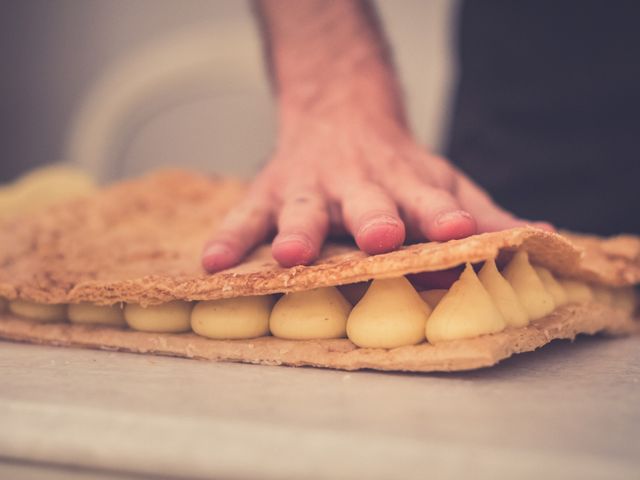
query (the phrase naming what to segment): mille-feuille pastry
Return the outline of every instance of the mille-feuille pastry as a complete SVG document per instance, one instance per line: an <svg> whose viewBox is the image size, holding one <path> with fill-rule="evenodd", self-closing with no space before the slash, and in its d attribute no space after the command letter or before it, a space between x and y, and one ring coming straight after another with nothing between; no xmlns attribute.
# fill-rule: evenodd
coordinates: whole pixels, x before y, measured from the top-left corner
<svg viewBox="0 0 640 480"><path fill-rule="evenodd" d="M242 197L246 187L241 182L176 171L166 171L111 186L77 200L71 200L34 214L11 216L0 227L0 338L28 342L271 365L313 366L351 370L453 371L490 366L516 353L533 350L553 340L601 332L617 336L637 331L635 285L640 282L640 238L629 236L603 238L551 233L528 227L472 236L461 240L415 244L387 254L368 256L352 245L328 244L315 264L283 269L272 260L268 246L260 247L238 266L212 275L201 270L199 255L206 237L228 209ZM415 274L448 270L465 266L451 287L417 290L408 278Z"/></svg>

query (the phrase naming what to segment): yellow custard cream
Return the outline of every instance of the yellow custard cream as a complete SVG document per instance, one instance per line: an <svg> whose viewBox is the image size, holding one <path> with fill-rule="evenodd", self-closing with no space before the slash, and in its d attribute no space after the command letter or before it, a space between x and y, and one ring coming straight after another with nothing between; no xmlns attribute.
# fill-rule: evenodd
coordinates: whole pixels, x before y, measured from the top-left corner
<svg viewBox="0 0 640 480"><path fill-rule="evenodd" d="M498 332L504 329L506 325L505 319L469 263L459 279L455 282L433 311L426 324L426 338L431 344L450 340L470 338L485 334Z"/></svg>
<svg viewBox="0 0 640 480"><path fill-rule="evenodd" d="M268 295L263 296L253 296L198 302L191 313L191 326L194 332L202 336L214 339L246 339L269 335L269 319L272 308L275 302L275 297Z"/></svg>
<svg viewBox="0 0 640 480"><path fill-rule="evenodd" d="M46 323L47 322L64 322L67 318L67 305L63 304L47 304L39 303L23 300L13 300L9 302L9 310L14 314L20 317L28 319L33 321Z"/></svg>
<svg viewBox="0 0 640 480"><path fill-rule="evenodd" d="M591 301L595 298L592 289L585 283L580 281L569 279L565 279L560 282L562 286L567 294L569 304L570 303L586 303Z"/></svg>
<svg viewBox="0 0 640 480"><path fill-rule="evenodd" d="M519 328L548 315L556 309L567 304L597 303L631 314L637 309L638 300L634 287L616 288L588 284L574 279L557 279L550 270L530 263L527 252L522 250L515 253L501 272L493 259L486 260L478 272L469 264L449 289L435 289L418 292L406 277L373 280L335 287L325 287L282 295L263 295L194 302L178 300L147 307L135 304L102 306L89 303L69 304L45 304L20 299L10 300L0 298L0 313L7 308L11 314L36 322L63 322L67 320L77 324L124 327L144 332L173 333L193 331L200 336L218 340L249 339L271 335L288 340L319 340L348 338L358 347L391 349L419 344L426 340L433 344L500 332L506 328Z"/></svg>
<svg viewBox="0 0 640 480"><path fill-rule="evenodd" d="M431 308L423 300L408 280L404 277L399 278L374 280L364 296L352 310L347 322L347 335L352 342L361 347L382 348L393 348L406 345L413 345L424 341L424 330Z"/></svg>
<svg viewBox="0 0 640 480"><path fill-rule="evenodd" d="M190 316L193 303L179 300L157 305L145 307L137 304L126 304L124 311L124 315L126 322L132 329L145 332L168 333L177 333L191 331L191 323Z"/></svg>
<svg viewBox="0 0 640 480"><path fill-rule="evenodd" d="M504 319L507 326L515 327L519 327L527 325L530 319L528 314L510 283L506 280L498 270L494 260L487 260L478 275L481 282L500 311Z"/></svg>
<svg viewBox="0 0 640 480"><path fill-rule="evenodd" d="M124 306L121 304L106 306L95 305L90 303L81 303L79 304L70 304L68 307L68 318L72 323L105 325L118 326L126 326L126 322L124 316Z"/></svg>
<svg viewBox="0 0 640 480"><path fill-rule="evenodd" d="M346 328L347 318L351 309L351 305L344 297L336 287L325 287L306 291L287 294L281 297L276 303L271 313L269 324L271 332L274 336L285 339L302 340L341 338L346 336Z"/></svg>
<svg viewBox="0 0 640 480"><path fill-rule="evenodd" d="M527 251L518 251L503 271L503 275L513 288L516 293L518 298L529 316L530 320L537 320L551 313L556 307L553 297L546 289L539 276L529 262Z"/></svg>
<svg viewBox="0 0 640 480"><path fill-rule="evenodd" d="M554 300L556 307L558 307L567 304L569 300L568 295L565 289L549 270L542 267L533 267L543 284L546 290L550 293Z"/></svg>

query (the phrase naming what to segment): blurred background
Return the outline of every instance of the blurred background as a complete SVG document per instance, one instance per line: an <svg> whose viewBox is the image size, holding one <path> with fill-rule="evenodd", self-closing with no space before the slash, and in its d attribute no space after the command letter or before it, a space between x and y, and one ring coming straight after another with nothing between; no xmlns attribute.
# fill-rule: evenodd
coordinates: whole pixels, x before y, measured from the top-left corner
<svg viewBox="0 0 640 480"><path fill-rule="evenodd" d="M271 152L275 133L275 112L266 77L258 32L248 0L0 0L0 56L3 60L0 78L0 182L9 181L31 168L53 162L70 162L84 167L103 182L140 173L161 166L170 165L249 177ZM451 28L458 2L447 0L397 0L376 3L392 45L406 95L412 124L419 140L437 151L443 144L455 72L451 54Z"/></svg>

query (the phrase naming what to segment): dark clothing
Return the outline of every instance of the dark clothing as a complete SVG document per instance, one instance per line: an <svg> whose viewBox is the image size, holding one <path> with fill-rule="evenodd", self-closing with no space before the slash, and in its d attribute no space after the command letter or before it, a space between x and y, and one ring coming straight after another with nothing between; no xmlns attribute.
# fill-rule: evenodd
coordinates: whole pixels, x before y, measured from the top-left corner
<svg viewBox="0 0 640 480"><path fill-rule="evenodd" d="M498 203L524 218L549 221L562 228L606 234L625 232L640 233L640 1L574 0L468 0L461 6L458 43L460 76L447 152L449 158L489 191Z"/></svg>

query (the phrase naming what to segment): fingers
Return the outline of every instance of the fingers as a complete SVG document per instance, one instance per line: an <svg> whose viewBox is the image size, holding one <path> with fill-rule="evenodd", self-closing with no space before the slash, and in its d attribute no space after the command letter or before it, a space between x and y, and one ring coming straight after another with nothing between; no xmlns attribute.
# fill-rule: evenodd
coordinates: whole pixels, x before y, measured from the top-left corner
<svg viewBox="0 0 640 480"><path fill-rule="evenodd" d="M290 267L296 265L306 265L312 263L318 256L323 243L327 235L329 226L329 216L325 199L322 194L314 190L307 190L291 194L285 197L278 219L278 233L272 244L272 252L274 259L284 267Z"/></svg>
<svg viewBox="0 0 640 480"><path fill-rule="evenodd" d="M530 222L516 217L509 212L496 205L487 193L465 175L458 171L456 178L456 193L460 203L463 207L473 214L477 222L479 233L503 230L528 225L534 226L549 231L555 231L554 227L550 224L545 222Z"/></svg>
<svg viewBox="0 0 640 480"><path fill-rule="evenodd" d="M533 222L518 218L509 212L497 206L486 192L443 158L436 155L429 154L419 149L409 156L410 163L423 181L435 187L451 192L461 208L471 214L477 223L477 233L496 231L527 225L534 226L541 229L553 232L555 228L547 222Z"/></svg>
<svg viewBox="0 0 640 480"><path fill-rule="evenodd" d="M451 191L454 184L455 176L455 171L447 160L440 156L429 153L418 147L408 157L408 161L419 176L422 181L434 187L443 189L447 191Z"/></svg>
<svg viewBox="0 0 640 480"><path fill-rule="evenodd" d="M468 211L464 210L449 192L428 186L423 186L421 192L416 195L410 204L405 201L404 208L408 211L414 210L413 215L420 218L418 225L427 239L435 241L444 241L462 238L475 234L477 230L476 221Z"/></svg>
<svg viewBox="0 0 640 480"><path fill-rule="evenodd" d="M211 239L206 243L202 256L202 264L206 271L215 272L229 268L239 263L250 250L268 236L273 227L273 218L269 200L264 194L253 194L248 197L238 206L229 212Z"/></svg>
<svg viewBox="0 0 640 480"><path fill-rule="evenodd" d="M407 220L413 227L418 229L427 239L435 241L443 241L467 237L476 233L477 228L475 220L471 214L461 206L457 200L446 190L434 187L421 181L410 171L400 171L395 173L393 181L389 183L388 187L393 194Z"/></svg>
<svg viewBox="0 0 640 480"><path fill-rule="evenodd" d="M405 241L405 227L400 217L396 206L392 199L377 185L369 183L359 183L343 193L342 209L345 225L352 234L359 248L369 254L385 253L397 249Z"/></svg>
<svg viewBox="0 0 640 480"><path fill-rule="evenodd" d="M510 228L528 224L496 205L486 193L463 174L440 159L429 167L442 173L437 179L432 172L418 170L409 161L395 161L394 155L387 155L384 162L370 170L329 169L319 182L321 188L307 182L301 187L298 176L289 171L287 176L297 178L295 192L278 192L280 207L277 220L278 234L272 244L273 257L284 267L311 263L317 258L330 227L336 231L342 223L353 236L359 248L370 255L392 251L403 244L408 231L415 231L429 240L444 241L466 237L476 233ZM267 191L266 187L255 192L228 215L206 246L202 256L202 264L207 271L214 272L236 265L257 244L265 240L275 225L274 199L260 192ZM551 225L538 223L538 227L552 230Z"/></svg>

